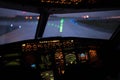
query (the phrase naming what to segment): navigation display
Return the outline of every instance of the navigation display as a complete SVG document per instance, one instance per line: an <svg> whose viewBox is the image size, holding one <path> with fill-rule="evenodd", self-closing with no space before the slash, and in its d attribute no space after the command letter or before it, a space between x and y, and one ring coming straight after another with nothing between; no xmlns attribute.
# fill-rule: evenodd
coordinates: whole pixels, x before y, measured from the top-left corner
<svg viewBox="0 0 120 80"><path fill-rule="evenodd" d="M65 56L66 66L67 66L71 64L76 64L77 63L76 58L77 60L75 53L74 52L72 53L66 53Z"/></svg>
<svg viewBox="0 0 120 80"><path fill-rule="evenodd" d="M88 54L86 53L80 53L79 55L78 53L78 58L81 63L83 63L87 61L88 59Z"/></svg>
<svg viewBox="0 0 120 80"><path fill-rule="evenodd" d="M90 62L94 62L98 59L97 55L97 51L93 49L89 50Z"/></svg>

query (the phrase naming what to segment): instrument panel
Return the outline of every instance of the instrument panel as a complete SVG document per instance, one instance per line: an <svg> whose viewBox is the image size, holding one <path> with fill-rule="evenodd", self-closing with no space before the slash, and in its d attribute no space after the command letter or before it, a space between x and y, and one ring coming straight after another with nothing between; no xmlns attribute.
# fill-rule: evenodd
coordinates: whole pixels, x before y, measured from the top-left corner
<svg viewBox="0 0 120 80"><path fill-rule="evenodd" d="M85 39L75 38L74 38L43 38L45 39L33 40L28 40L14 43L5 45L1 48L3 50L0 52L4 53L2 55L2 62L3 66L19 66L21 65L25 67L30 68L39 72L41 80L53 80L60 79L65 73L67 69L68 68L73 65L84 64L89 64L92 66L99 67L100 63L99 65L97 64L100 60L99 56L100 54L100 52L99 52L101 48L104 44L107 41L105 40ZM4 50L6 49L6 46L8 50Z"/></svg>

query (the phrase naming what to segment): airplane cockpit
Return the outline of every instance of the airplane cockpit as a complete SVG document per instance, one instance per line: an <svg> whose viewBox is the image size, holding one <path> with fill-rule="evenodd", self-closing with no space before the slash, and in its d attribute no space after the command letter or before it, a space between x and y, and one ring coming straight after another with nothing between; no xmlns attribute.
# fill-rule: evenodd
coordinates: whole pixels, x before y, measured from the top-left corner
<svg viewBox="0 0 120 80"><path fill-rule="evenodd" d="M0 3L0 80L21 80L25 79L30 80L76 80L74 79L83 80L90 80L88 79L96 80L120 80L120 60L119 56L120 50L120 9L119 2L115 2L115 0L75 0L22 0L24 1L19 0L13 1L5 0L1 0Z"/></svg>

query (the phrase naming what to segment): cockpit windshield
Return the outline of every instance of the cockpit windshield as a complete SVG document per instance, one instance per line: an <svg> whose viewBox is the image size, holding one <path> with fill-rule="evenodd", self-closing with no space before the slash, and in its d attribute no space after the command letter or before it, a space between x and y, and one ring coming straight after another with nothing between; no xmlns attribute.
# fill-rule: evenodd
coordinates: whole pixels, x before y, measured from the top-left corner
<svg viewBox="0 0 120 80"><path fill-rule="evenodd" d="M48 20L43 37L54 37L58 36L65 37L75 37L90 38L101 39L105 39L109 40L114 32L117 28L119 24L120 18L120 10L113 10L109 11L104 11L88 12L81 12L73 13L57 14L51 14Z"/></svg>
<svg viewBox="0 0 120 80"><path fill-rule="evenodd" d="M17 10L2 8L0 8L0 44L10 43L13 42L25 40L30 39L34 39L34 38L36 31L39 18L39 16L40 14L30 12Z"/></svg>
<svg viewBox="0 0 120 80"><path fill-rule="evenodd" d="M85 38L102 39L109 40L119 25L120 21L120 10L110 10L106 11L97 11L85 12L81 12L69 13L71 12L59 14L58 13L50 14L48 18L47 24L46 24L44 32L42 36L42 38L55 37L74 37ZM35 13L31 12L18 10L12 9L0 8L0 44L2 44L14 42L31 39L34 39L35 37L36 32L38 24L40 17L39 18L40 14L39 13ZM43 26L38 26L41 27Z"/></svg>

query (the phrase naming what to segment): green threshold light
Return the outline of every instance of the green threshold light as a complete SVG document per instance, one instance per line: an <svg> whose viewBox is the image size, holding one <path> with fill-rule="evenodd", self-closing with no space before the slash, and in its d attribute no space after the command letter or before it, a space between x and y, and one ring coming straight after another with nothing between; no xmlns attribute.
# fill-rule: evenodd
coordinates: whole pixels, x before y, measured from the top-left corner
<svg viewBox="0 0 120 80"><path fill-rule="evenodd" d="M59 31L62 32L63 32L63 26L64 20L63 17L60 21Z"/></svg>

